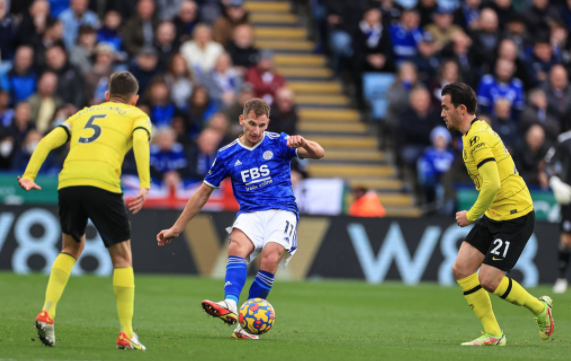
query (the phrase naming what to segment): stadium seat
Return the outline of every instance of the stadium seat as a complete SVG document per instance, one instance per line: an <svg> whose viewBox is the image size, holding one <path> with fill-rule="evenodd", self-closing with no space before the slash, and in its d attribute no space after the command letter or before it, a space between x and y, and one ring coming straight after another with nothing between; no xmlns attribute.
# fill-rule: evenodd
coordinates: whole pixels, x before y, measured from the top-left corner
<svg viewBox="0 0 571 361"><path fill-rule="evenodd" d="M388 106L388 103L386 99L386 94L389 88L393 83L395 79L395 74L389 73L363 73L363 94L366 100L370 105L372 109L372 115L375 120L383 119L386 114Z"/></svg>

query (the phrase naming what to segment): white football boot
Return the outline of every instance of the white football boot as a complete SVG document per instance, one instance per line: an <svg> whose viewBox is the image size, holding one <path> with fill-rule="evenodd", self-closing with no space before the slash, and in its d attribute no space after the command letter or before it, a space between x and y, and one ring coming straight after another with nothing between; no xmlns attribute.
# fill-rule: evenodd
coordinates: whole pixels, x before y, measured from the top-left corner
<svg viewBox="0 0 571 361"><path fill-rule="evenodd" d="M566 292L568 285L568 280L564 278L558 278L555 283L553 287L553 293L558 294L562 294Z"/></svg>
<svg viewBox="0 0 571 361"><path fill-rule="evenodd" d="M243 339L259 340L259 336L251 334L247 332L238 324L237 328L233 331L232 338Z"/></svg>

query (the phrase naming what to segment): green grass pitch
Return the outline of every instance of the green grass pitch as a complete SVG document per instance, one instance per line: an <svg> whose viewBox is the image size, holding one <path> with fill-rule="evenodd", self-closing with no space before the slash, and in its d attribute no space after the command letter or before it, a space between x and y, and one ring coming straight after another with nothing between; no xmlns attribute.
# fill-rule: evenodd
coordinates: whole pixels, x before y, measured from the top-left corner
<svg viewBox="0 0 571 361"><path fill-rule="evenodd" d="M458 287L445 288L430 284L409 287L398 284L370 285L360 282L276 282L269 299L276 309L276 322L273 329L259 341L238 340L230 339L232 329L202 312L200 301L206 298L216 300L222 299L222 281L185 277L137 275L134 327L148 350L143 352L116 350L115 344L118 328L111 278L72 277L58 307L56 326L57 345L53 348L44 347L38 340L32 322L42 306L47 277L38 275L22 276L0 272L0 361L13 360L265 360L439 360L568 360L571 349L571 294L554 297L555 334L552 341L539 340L537 325L528 311L492 296L495 313L507 336L508 346L503 348L462 348L458 343L477 337L482 327L466 303ZM549 287L530 290L535 295L550 294Z"/></svg>

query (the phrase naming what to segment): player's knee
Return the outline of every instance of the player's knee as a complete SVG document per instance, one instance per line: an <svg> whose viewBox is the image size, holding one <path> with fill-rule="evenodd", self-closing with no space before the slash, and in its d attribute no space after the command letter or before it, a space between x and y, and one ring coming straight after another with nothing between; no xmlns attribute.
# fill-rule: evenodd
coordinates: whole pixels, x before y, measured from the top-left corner
<svg viewBox="0 0 571 361"><path fill-rule="evenodd" d="M73 242L75 243L65 244L62 248L62 253L65 253L70 255L76 259L76 260L80 257L85 246L85 242Z"/></svg>
<svg viewBox="0 0 571 361"><path fill-rule="evenodd" d="M484 274L483 275L481 271L479 277L479 278L481 286L487 291L491 293L492 293L496 290L499 285L500 281L501 283L501 277L500 279Z"/></svg>
<svg viewBox="0 0 571 361"><path fill-rule="evenodd" d="M275 270L277 270L278 265L281 259L280 255L276 252L271 252L261 256L260 263L260 269L268 271L275 274Z"/></svg>
<svg viewBox="0 0 571 361"><path fill-rule="evenodd" d="M467 277L471 275L465 267L463 267L457 263L454 263L453 267L452 265L452 273L456 280L459 280Z"/></svg>
<svg viewBox="0 0 571 361"><path fill-rule="evenodd" d="M130 241L125 241L127 242L122 242L114 245L108 248L109 253L111 257L114 268L123 268L132 267L132 258L130 246Z"/></svg>

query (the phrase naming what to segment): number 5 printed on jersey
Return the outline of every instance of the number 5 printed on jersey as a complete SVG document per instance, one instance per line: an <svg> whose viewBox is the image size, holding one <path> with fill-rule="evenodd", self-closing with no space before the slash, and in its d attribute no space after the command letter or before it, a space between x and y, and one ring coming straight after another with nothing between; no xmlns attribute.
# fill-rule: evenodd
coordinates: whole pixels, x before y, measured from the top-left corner
<svg viewBox="0 0 571 361"><path fill-rule="evenodd" d="M78 142L80 143L87 144L92 142L96 140L101 136L102 130L100 125L94 123L96 119L102 119L106 117L108 115L104 114L106 115L94 115L90 117L85 126L83 129L91 129L93 130L93 134L92 136L88 138L82 137L79 138Z"/></svg>

